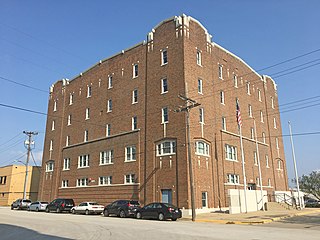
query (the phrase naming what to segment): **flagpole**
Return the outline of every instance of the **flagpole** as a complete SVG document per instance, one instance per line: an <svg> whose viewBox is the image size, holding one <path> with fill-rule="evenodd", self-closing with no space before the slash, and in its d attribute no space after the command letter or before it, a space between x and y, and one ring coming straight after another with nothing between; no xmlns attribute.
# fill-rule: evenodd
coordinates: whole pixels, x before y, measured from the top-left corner
<svg viewBox="0 0 320 240"><path fill-rule="evenodd" d="M254 125L255 137L256 147L257 157L258 167L259 175L260 189L261 197L262 207L263 211L265 211L264 202L263 189L262 184L263 186L262 181L262 176L261 171L260 158L258 144L257 136L256 125L255 118L254 120Z"/></svg>

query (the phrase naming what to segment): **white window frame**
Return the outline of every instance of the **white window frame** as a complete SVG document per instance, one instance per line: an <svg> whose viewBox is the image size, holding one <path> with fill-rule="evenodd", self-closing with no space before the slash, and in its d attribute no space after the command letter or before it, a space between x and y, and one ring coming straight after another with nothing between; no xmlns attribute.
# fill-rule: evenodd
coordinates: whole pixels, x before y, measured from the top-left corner
<svg viewBox="0 0 320 240"><path fill-rule="evenodd" d="M72 115L68 115L67 122L67 126L70 126L71 124Z"/></svg>
<svg viewBox="0 0 320 240"><path fill-rule="evenodd" d="M168 64L168 57L167 52L168 54L167 49L163 49L161 52L161 66Z"/></svg>
<svg viewBox="0 0 320 240"><path fill-rule="evenodd" d="M70 170L70 158L64 158L63 165L63 170Z"/></svg>
<svg viewBox="0 0 320 240"><path fill-rule="evenodd" d="M225 105L225 98L224 91L220 91L220 103L224 105Z"/></svg>
<svg viewBox="0 0 320 240"><path fill-rule="evenodd" d="M106 124L106 137L109 137L111 134L111 124Z"/></svg>
<svg viewBox="0 0 320 240"><path fill-rule="evenodd" d="M251 135L251 139L254 140L255 139L254 128L251 128L250 131Z"/></svg>
<svg viewBox="0 0 320 240"><path fill-rule="evenodd" d="M88 154L84 154L86 155L82 155L78 156L78 168L86 168L90 166L89 163L90 159L90 155Z"/></svg>
<svg viewBox="0 0 320 240"><path fill-rule="evenodd" d="M139 73L139 68L137 63L135 64L133 64L133 78L137 78Z"/></svg>
<svg viewBox="0 0 320 240"><path fill-rule="evenodd" d="M251 119L253 116L252 107L253 106L249 104L248 107L248 114Z"/></svg>
<svg viewBox="0 0 320 240"><path fill-rule="evenodd" d="M237 158L237 148L238 147L227 144L225 144L225 156L226 160L231 161L238 161Z"/></svg>
<svg viewBox="0 0 320 240"><path fill-rule="evenodd" d="M257 152L255 151L253 152L254 156L254 165L257 166L258 166L258 159Z"/></svg>
<svg viewBox="0 0 320 240"><path fill-rule="evenodd" d="M204 113L204 108L199 108L199 122L200 124L204 124L205 123L204 116L205 118Z"/></svg>
<svg viewBox="0 0 320 240"><path fill-rule="evenodd" d="M199 66L202 66L202 54L201 50L197 49L196 57L196 61Z"/></svg>
<svg viewBox="0 0 320 240"><path fill-rule="evenodd" d="M274 99L275 98L271 97L271 106L273 110L274 108Z"/></svg>
<svg viewBox="0 0 320 240"><path fill-rule="evenodd" d="M203 94L203 80L202 79L198 79L198 92L199 94Z"/></svg>
<svg viewBox="0 0 320 240"><path fill-rule="evenodd" d="M50 140L49 149L50 152L53 151L53 140Z"/></svg>
<svg viewBox="0 0 320 240"><path fill-rule="evenodd" d="M53 110L54 112L57 111L57 102L58 101L54 100Z"/></svg>
<svg viewBox="0 0 320 240"><path fill-rule="evenodd" d="M208 192L204 191L206 192L202 192L201 195L202 199L201 204L202 208L208 208Z"/></svg>
<svg viewBox="0 0 320 240"><path fill-rule="evenodd" d="M270 168L269 163L269 158L267 154L265 156L266 164L266 168Z"/></svg>
<svg viewBox="0 0 320 240"><path fill-rule="evenodd" d="M87 98L90 98L92 95L92 87L93 86L89 85L87 87Z"/></svg>
<svg viewBox="0 0 320 240"><path fill-rule="evenodd" d="M114 156L114 152L111 148L111 150L108 150L100 152L100 158L99 165L108 165L113 164Z"/></svg>
<svg viewBox="0 0 320 240"><path fill-rule="evenodd" d="M238 174L227 174L227 184L238 185L240 184L240 178Z"/></svg>
<svg viewBox="0 0 320 240"><path fill-rule="evenodd" d="M176 154L176 141L172 140L167 140L162 142L157 145L157 156L161 156L172 155Z"/></svg>
<svg viewBox="0 0 320 240"><path fill-rule="evenodd" d="M87 129L86 131L85 129L84 134L84 142L88 142L88 136L89 138L88 134L89 134Z"/></svg>
<svg viewBox="0 0 320 240"><path fill-rule="evenodd" d="M46 164L46 172L53 172L54 170L54 162L50 161L47 163Z"/></svg>
<svg viewBox="0 0 320 240"><path fill-rule="evenodd" d="M86 108L85 116L85 120L91 119L90 118L90 108Z"/></svg>
<svg viewBox="0 0 320 240"><path fill-rule="evenodd" d="M168 91L168 82L167 78L163 78L162 80L161 78L161 94L167 93Z"/></svg>
<svg viewBox="0 0 320 240"><path fill-rule="evenodd" d="M84 187L88 186L89 180L88 182L88 178L79 178L81 179L77 179L76 184L77 187Z"/></svg>
<svg viewBox="0 0 320 240"><path fill-rule="evenodd" d="M223 80L223 65L219 64L218 67L218 75L219 79Z"/></svg>
<svg viewBox="0 0 320 240"><path fill-rule="evenodd" d="M132 130L134 130L138 129L137 126L137 116L133 116L132 119Z"/></svg>
<svg viewBox="0 0 320 240"><path fill-rule="evenodd" d="M195 154L198 155L206 156L210 156L210 145L203 141L196 141L195 144Z"/></svg>
<svg viewBox="0 0 320 240"><path fill-rule="evenodd" d="M247 94L250 95L251 95L250 82L246 82L246 86Z"/></svg>
<svg viewBox="0 0 320 240"><path fill-rule="evenodd" d="M274 129L278 129L277 128L276 118L273 118Z"/></svg>
<svg viewBox="0 0 320 240"><path fill-rule="evenodd" d="M271 180L272 179L268 178L268 186L271 187Z"/></svg>
<svg viewBox="0 0 320 240"><path fill-rule="evenodd" d="M226 117L222 117L222 130L226 130L225 131L227 130L227 126Z"/></svg>
<svg viewBox="0 0 320 240"><path fill-rule="evenodd" d="M51 127L51 131L54 131L55 129L55 120L53 120L52 123Z"/></svg>
<svg viewBox="0 0 320 240"><path fill-rule="evenodd" d="M165 107L163 108L162 109L162 124L167 123L168 123L169 119L168 113L168 109L169 108Z"/></svg>
<svg viewBox="0 0 320 240"><path fill-rule="evenodd" d="M66 146L69 146L70 144L70 136L68 136L70 135L66 136Z"/></svg>
<svg viewBox="0 0 320 240"><path fill-rule="evenodd" d="M135 174L126 174L128 175L124 175L124 184L134 184L135 182Z"/></svg>
<svg viewBox="0 0 320 240"><path fill-rule="evenodd" d="M114 88L113 87L113 75L109 75L108 78L108 89Z"/></svg>
<svg viewBox="0 0 320 240"><path fill-rule="evenodd" d="M258 99L261 103L262 101L261 90L259 88L258 90Z"/></svg>
<svg viewBox="0 0 320 240"><path fill-rule="evenodd" d="M136 161L137 159L137 155L136 146L129 146L125 147L125 162L129 162Z"/></svg>
<svg viewBox="0 0 320 240"><path fill-rule="evenodd" d="M259 186L260 186L260 178L258 177L256 177L256 185Z"/></svg>
<svg viewBox="0 0 320 240"><path fill-rule="evenodd" d="M99 179L99 186L113 185L112 184L112 176L100 176Z"/></svg>
<svg viewBox="0 0 320 240"><path fill-rule="evenodd" d="M138 103L138 90L136 89L132 91L132 104L134 104Z"/></svg>
<svg viewBox="0 0 320 240"><path fill-rule="evenodd" d="M73 103L73 97L74 97L73 93L70 93L69 98L69 105L72 105Z"/></svg>
<svg viewBox="0 0 320 240"><path fill-rule="evenodd" d="M279 149L279 141L278 137L275 138L276 144L276 148Z"/></svg>
<svg viewBox="0 0 320 240"><path fill-rule="evenodd" d="M263 143L266 143L266 137L265 132L262 132L262 137Z"/></svg>
<svg viewBox="0 0 320 240"><path fill-rule="evenodd" d="M65 188L69 187L69 181L67 180L62 180L61 188Z"/></svg>
<svg viewBox="0 0 320 240"><path fill-rule="evenodd" d="M112 99L109 99L107 102L107 112L112 112L112 107L113 109L112 103Z"/></svg>
<svg viewBox="0 0 320 240"><path fill-rule="evenodd" d="M282 160L279 159L278 162L277 166L278 165L277 171L278 170L282 170L282 166L283 168L282 164L283 166L282 161Z"/></svg>
<svg viewBox="0 0 320 240"><path fill-rule="evenodd" d="M264 122L263 111L260 111L260 120L263 124Z"/></svg>
<svg viewBox="0 0 320 240"><path fill-rule="evenodd" d="M238 88L238 79L236 74L234 74L233 77L234 87L237 88Z"/></svg>

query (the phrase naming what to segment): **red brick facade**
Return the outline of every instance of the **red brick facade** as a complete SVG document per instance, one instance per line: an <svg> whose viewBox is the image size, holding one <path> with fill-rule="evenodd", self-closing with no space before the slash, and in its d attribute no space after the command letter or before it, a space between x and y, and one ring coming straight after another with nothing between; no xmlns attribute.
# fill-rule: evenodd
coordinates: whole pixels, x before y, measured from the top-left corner
<svg viewBox="0 0 320 240"><path fill-rule="evenodd" d="M168 197L176 205L187 208L191 207L187 149L186 112L174 112L186 103L178 97L179 93L202 104L190 111L190 131L195 188L196 208L213 208L228 206L227 190L231 188L243 188L243 180L239 134L236 119L236 99L239 99L243 123L242 127L247 184L254 188L259 175L257 166L254 161L256 142L251 138L254 118L256 122L263 188L271 195L274 190L288 190L286 166L278 105L276 85L270 77L259 75L242 60L213 42L208 32L197 20L184 15L164 21L149 33L146 41L100 62L74 79L57 81L51 88L49 102L40 191L40 200L51 200L56 197L73 197L76 203L87 200L95 200L104 204L120 198L138 199L143 204L154 201L162 201L164 197ZM112 163L100 165L100 152L112 150ZM89 155L88 167L79 166L79 155ZM101 186L99 179L103 176L112 176L111 184ZM226 144L234 149L234 157L226 158ZM77 186L77 179L87 178L87 186ZM126 147L135 146L135 152L126 151ZM70 158L70 166L64 167L64 160ZM227 177L228 173L238 179L240 183ZM106 135L106 124L110 126L110 136ZM127 184L125 175L134 174ZM167 90L163 85L163 79L167 79ZM108 104L108 100L112 100L112 112ZM252 117L248 114L250 104L252 109ZM53 169L48 169L48 163L53 163ZM221 91L225 96L221 104ZM69 94L74 95L71 104ZM112 75L112 86L108 79ZM133 128L133 117L137 118ZM127 162L127 156L134 159ZM222 120L223 116L225 120L225 129ZM237 76L237 85L233 77ZM200 110L203 117L200 122ZM167 63L162 61L167 56ZM159 150L160 143L164 148ZM207 202L202 200L206 196Z"/></svg>

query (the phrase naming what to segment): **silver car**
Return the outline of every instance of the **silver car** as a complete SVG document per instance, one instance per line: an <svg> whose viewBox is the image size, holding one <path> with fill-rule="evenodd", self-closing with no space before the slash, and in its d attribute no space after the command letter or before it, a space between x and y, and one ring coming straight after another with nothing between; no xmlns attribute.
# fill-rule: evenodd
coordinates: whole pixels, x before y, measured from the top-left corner
<svg viewBox="0 0 320 240"><path fill-rule="evenodd" d="M11 210L15 209L15 208L19 210L23 209L27 209L30 204L31 204L31 200L27 199L18 199L12 203L11 206Z"/></svg>
<svg viewBox="0 0 320 240"><path fill-rule="evenodd" d="M48 204L48 202L42 201L38 201L31 203L28 207L28 211L37 211L35 212L41 211L45 211Z"/></svg>

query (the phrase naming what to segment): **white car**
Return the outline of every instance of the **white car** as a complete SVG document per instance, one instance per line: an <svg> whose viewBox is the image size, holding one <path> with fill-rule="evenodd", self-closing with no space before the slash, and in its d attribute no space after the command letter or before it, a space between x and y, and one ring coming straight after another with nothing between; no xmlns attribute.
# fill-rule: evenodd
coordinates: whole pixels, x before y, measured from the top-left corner
<svg viewBox="0 0 320 240"><path fill-rule="evenodd" d="M104 206L99 204L95 202L83 202L79 204L79 205L72 208L71 211L74 214L79 213L88 215L91 214L101 214L103 212L104 208Z"/></svg>
<svg viewBox="0 0 320 240"><path fill-rule="evenodd" d="M37 202L33 202L29 205L27 210L30 211L45 211L48 204L48 202L40 201L35 201Z"/></svg>

